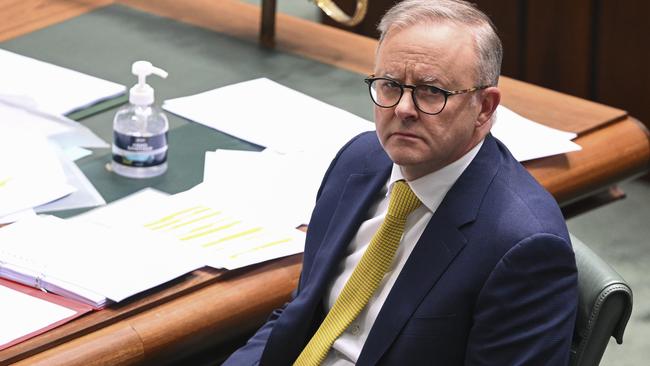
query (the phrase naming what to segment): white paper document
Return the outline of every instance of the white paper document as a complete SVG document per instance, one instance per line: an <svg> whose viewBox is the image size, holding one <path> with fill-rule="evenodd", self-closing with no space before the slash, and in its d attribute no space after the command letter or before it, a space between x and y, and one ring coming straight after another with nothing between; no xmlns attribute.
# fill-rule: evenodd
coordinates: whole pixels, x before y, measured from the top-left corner
<svg viewBox="0 0 650 366"><path fill-rule="evenodd" d="M75 311L65 307L0 285L0 325L0 346L11 342L26 335L47 327L53 324L75 315Z"/></svg>
<svg viewBox="0 0 650 366"><path fill-rule="evenodd" d="M69 161L75 161L83 158L87 156L92 155L92 151L78 146L71 146L71 147L63 149L63 154L64 152L65 157L67 157Z"/></svg>
<svg viewBox="0 0 650 366"><path fill-rule="evenodd" d="M65 220L50 216L39 216L34 218L21 220L0 230L0 260L3 264L0 270L0 276L30 286L42 288L53 293L97 307L103 307L108 299L116 302L171 280L203 266L202 261L195 252L179 246L177 242L151 231L129 227L111 228L79 220Z"/></svg>
<svg viewBox="0 0 650 366"><path fill-rule="evenodd" d="M146 230L175 240L188 250L199 252L204 264L211 267L233 269L272 259L303 252L305 233L290 227L284 227L261 215L254 215L256 206L244 206L230 207L229 203L219 200L200 185L190 190L169 197L150 189L141 191L105 206L78 216L72 220L87 221L103 224L107 227L125 229L130 227ZM236 196L239 192L225 192Z"/></svg>
<svg viewBox="0 0 650 366"><path fill-rule="evenodd" d="M58 155L67 183L71 186L75 188L75 191L64 197L48 203L34 208L35 212L40 213L65 210L98 206L106 204L105 200L72 159L70 159L65 151L58 151Z"/></svg>
<svg viewBox="0 0 650 366"><path fill-rule="evenodd" d="M0 101L0 175L0 197L6 197L0 200L0 221L7 221L5 215L14 211L39 206L36 211L41 212L96 206L106 202L72 160L92 153L78 146L107 147L107 143L102 140L86 127L74 121L60 117L52 116L36 111L24 110L12 104L7 104Z"/></svg>
<svg viewBox="0 0 650 366"><path fill-rule="evenodd" d="M364 131L374 130L374 123L265 78L261 78L235 84L187 97L173 99L165 101L163 108L170 112L258 145L283 153L301 151L324 151L335 152L352 137Z"/></svg>
<svg viewBox="0 0 650 366"><path fill-rule="evenodd" d="M0 216L0 224L5 224L12 223L19 220L27 218L32 216L36 216L36 214L34 210L30 208L31 209L28 209L16 212L9 215L4 216Z"/></svg>
<svg viewBox="0 0 650 366"><path fill-rule="evenodd" d="M333 155L309 152L301 152L286 154L280 154L267 150L259 152L228 150L219 150L212 152L206 152L205 161L203 186L210 196L219 196L222 202L230 201L232 205L238 204L252 209L259 213L264 212L266 217L270 217L280 225L295 227L308 223L315 203L317 192L327 168L334 157ZM238 192L238 194L220 194L220 192Z"/></svg>
<svg viewBox="0 0 650 366"><path fill-rule="evenodd" d="M45 137L36 132L28 132L20 128L8 130L3 128L0 123L0 217L48 203L74 192L76 188L69 184L62 167L57 157L57 153L54 147L49 144Z"/></svg>
<svg viewBox="0 0 650 366"><path fill-rule="evenodd" d="M127 88L122 85L62 67L11 52L0 48L0 95L7 96L14 96L14 98L27 97L33 99L36 108L42 111L55 114L64 115L125 93Z"/></svg>
<svg viewBox="0 0 650 366"><path fill-rule="evenodd" d="M568 152L581 150L581 146L571 141L578 135L572 132L568 132L555 129L530 120L501 105L497 109L497 114L496 121L492 128L493 135L503 142L518 161L524 161Z"/></svg>
<svg viewBox="0 0 650 366"><path fill-rule="evenodd" d="M43 112L33 108L28 105L8 102L0 94L0 127L5 131L11 131L18 128L26 128L44 135L52 141L56 142L61 148L84 147L91 148L104 148L109 147L108 143L99 137L87 127L66 117Z"/></svg>

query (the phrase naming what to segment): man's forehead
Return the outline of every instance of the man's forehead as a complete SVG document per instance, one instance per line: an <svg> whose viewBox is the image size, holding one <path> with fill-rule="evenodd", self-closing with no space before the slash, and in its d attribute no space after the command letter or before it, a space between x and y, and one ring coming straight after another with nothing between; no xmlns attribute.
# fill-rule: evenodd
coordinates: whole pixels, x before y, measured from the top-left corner
<svg viewBox="0 0 650 366"><path fill-rule="evenodd" d="M475 50L473 37L470 30L461 29L455 24L448 22L441 23L421 23L396 29L391 29L377 50L375 68L375 74L401 79L408 77L413 82L432 82L439 81L448 84L462 75L453 75L459 72L463 74L474 71Z"/></svg>
<svg viewBox="0 0 650 366"><path fill-rule="evenodd" d="M405 30L416 28L427 28L433 33L437 34L452 35L456 37L464 38L466 37L473 38L474 27L467 24L460 24L457 22L451 20L441 19L429 19L427 20L421 20L406 24L400 24L392 25L385 33L380 43L382 43Z"/></svg>

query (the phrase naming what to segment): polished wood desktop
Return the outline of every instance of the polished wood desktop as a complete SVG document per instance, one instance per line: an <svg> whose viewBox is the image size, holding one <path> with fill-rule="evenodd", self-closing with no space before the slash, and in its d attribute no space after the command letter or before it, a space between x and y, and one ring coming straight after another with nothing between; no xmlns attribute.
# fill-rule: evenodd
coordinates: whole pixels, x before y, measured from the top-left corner
<svg viewBox="0 0 650 366"><path fill-rule="evenodd" d="M198 270L159 289L155 289L126 302L88 315L0 352L0 364L35 365L105 365L166 364L210 349L227 351L231 341L248 334L261 324L273 308L280 306L289 298L298 281L301 265L301 256L297 255L230 272L206 269ZM624 111L503 77L500 82L504 105L524 116L547 125L578 133L577 143L584 147L581 151L525 162L525 166L554 196L565 209L604 192L607 197L621 193L611 188L616 182L647 172L650 162L650 142L646 128ZM371 73L376 40L278 13L276 21L275 47L279 50L292 53L362 74ZM198 0L180 2L172 0L122 0L117 2L150 12L248 40L257 43L261 8L233 0L208 1ZM114 1L89 0L85 1L25 1L11 0L17 4L34 3L29 19L13 27L0 28L0 34L17 35L64 19ZM39 16L36 11L49 8L58 9L52 17Z"/></svg>

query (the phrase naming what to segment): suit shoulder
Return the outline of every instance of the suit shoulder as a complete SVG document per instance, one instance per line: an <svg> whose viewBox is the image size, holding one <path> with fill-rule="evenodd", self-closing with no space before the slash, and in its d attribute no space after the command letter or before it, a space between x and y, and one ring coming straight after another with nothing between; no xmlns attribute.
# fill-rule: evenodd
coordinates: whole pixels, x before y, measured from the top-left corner
<svg viewBox="0 0 650 366"><path fill-rule="evenodd" d="M353 138L340 149L330 166L329 170L345 174L364 173L371 172L384 167L388 163L392 163L384 151L374 131L369 131L360 134Z"/></svg>
<svg viewBox="0 0 650 366"><path fill-rule="evenodd" d="M483 218L484 224L479 224L481 230L494 233L494 236L501 239L499 245L504 245L503 250L507 251L511 245L536 234L548 234L562 238L566 241L570 242L564 218L555 199L528 173L526 169L505 150L500 166L487 191L479 210L479 217Z"/></svg>
<svg viewBox="0 0 650 366"><path fill-rule="evenodd" d="M527 220L530 224L535 226L538 231L563 236L566 227L562 213L555 199L524 169L520 168L515 174L519 176L513 180L512 175L507 175L498 174L494 182L497 193L497 196L502 196L502 200L500 201L501 209L504 213L514 220L518 218Z"/></svg>

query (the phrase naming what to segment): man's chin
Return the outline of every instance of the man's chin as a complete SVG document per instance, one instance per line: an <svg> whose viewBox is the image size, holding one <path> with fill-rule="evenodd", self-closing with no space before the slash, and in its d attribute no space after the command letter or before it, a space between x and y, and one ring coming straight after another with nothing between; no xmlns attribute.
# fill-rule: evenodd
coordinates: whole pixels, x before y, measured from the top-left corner
<svg viewBox="0 0 650 366"><path fill-rule="evenodd" d="M419 165L423 163L423 159L412 155L406 154L402 151L394 154L389 154L392 161L396 164L404 167L415 166Z"/></svg>
<svg viewBox="0 0 650 366"><path fill-rule="evenodd" d="M422 163L426 158L426 153L422 149L418 149L417 144L410 144L398 142L393 140L389 140L384 148L390 157L396 164L403 165L408 165Z"/></svg>

